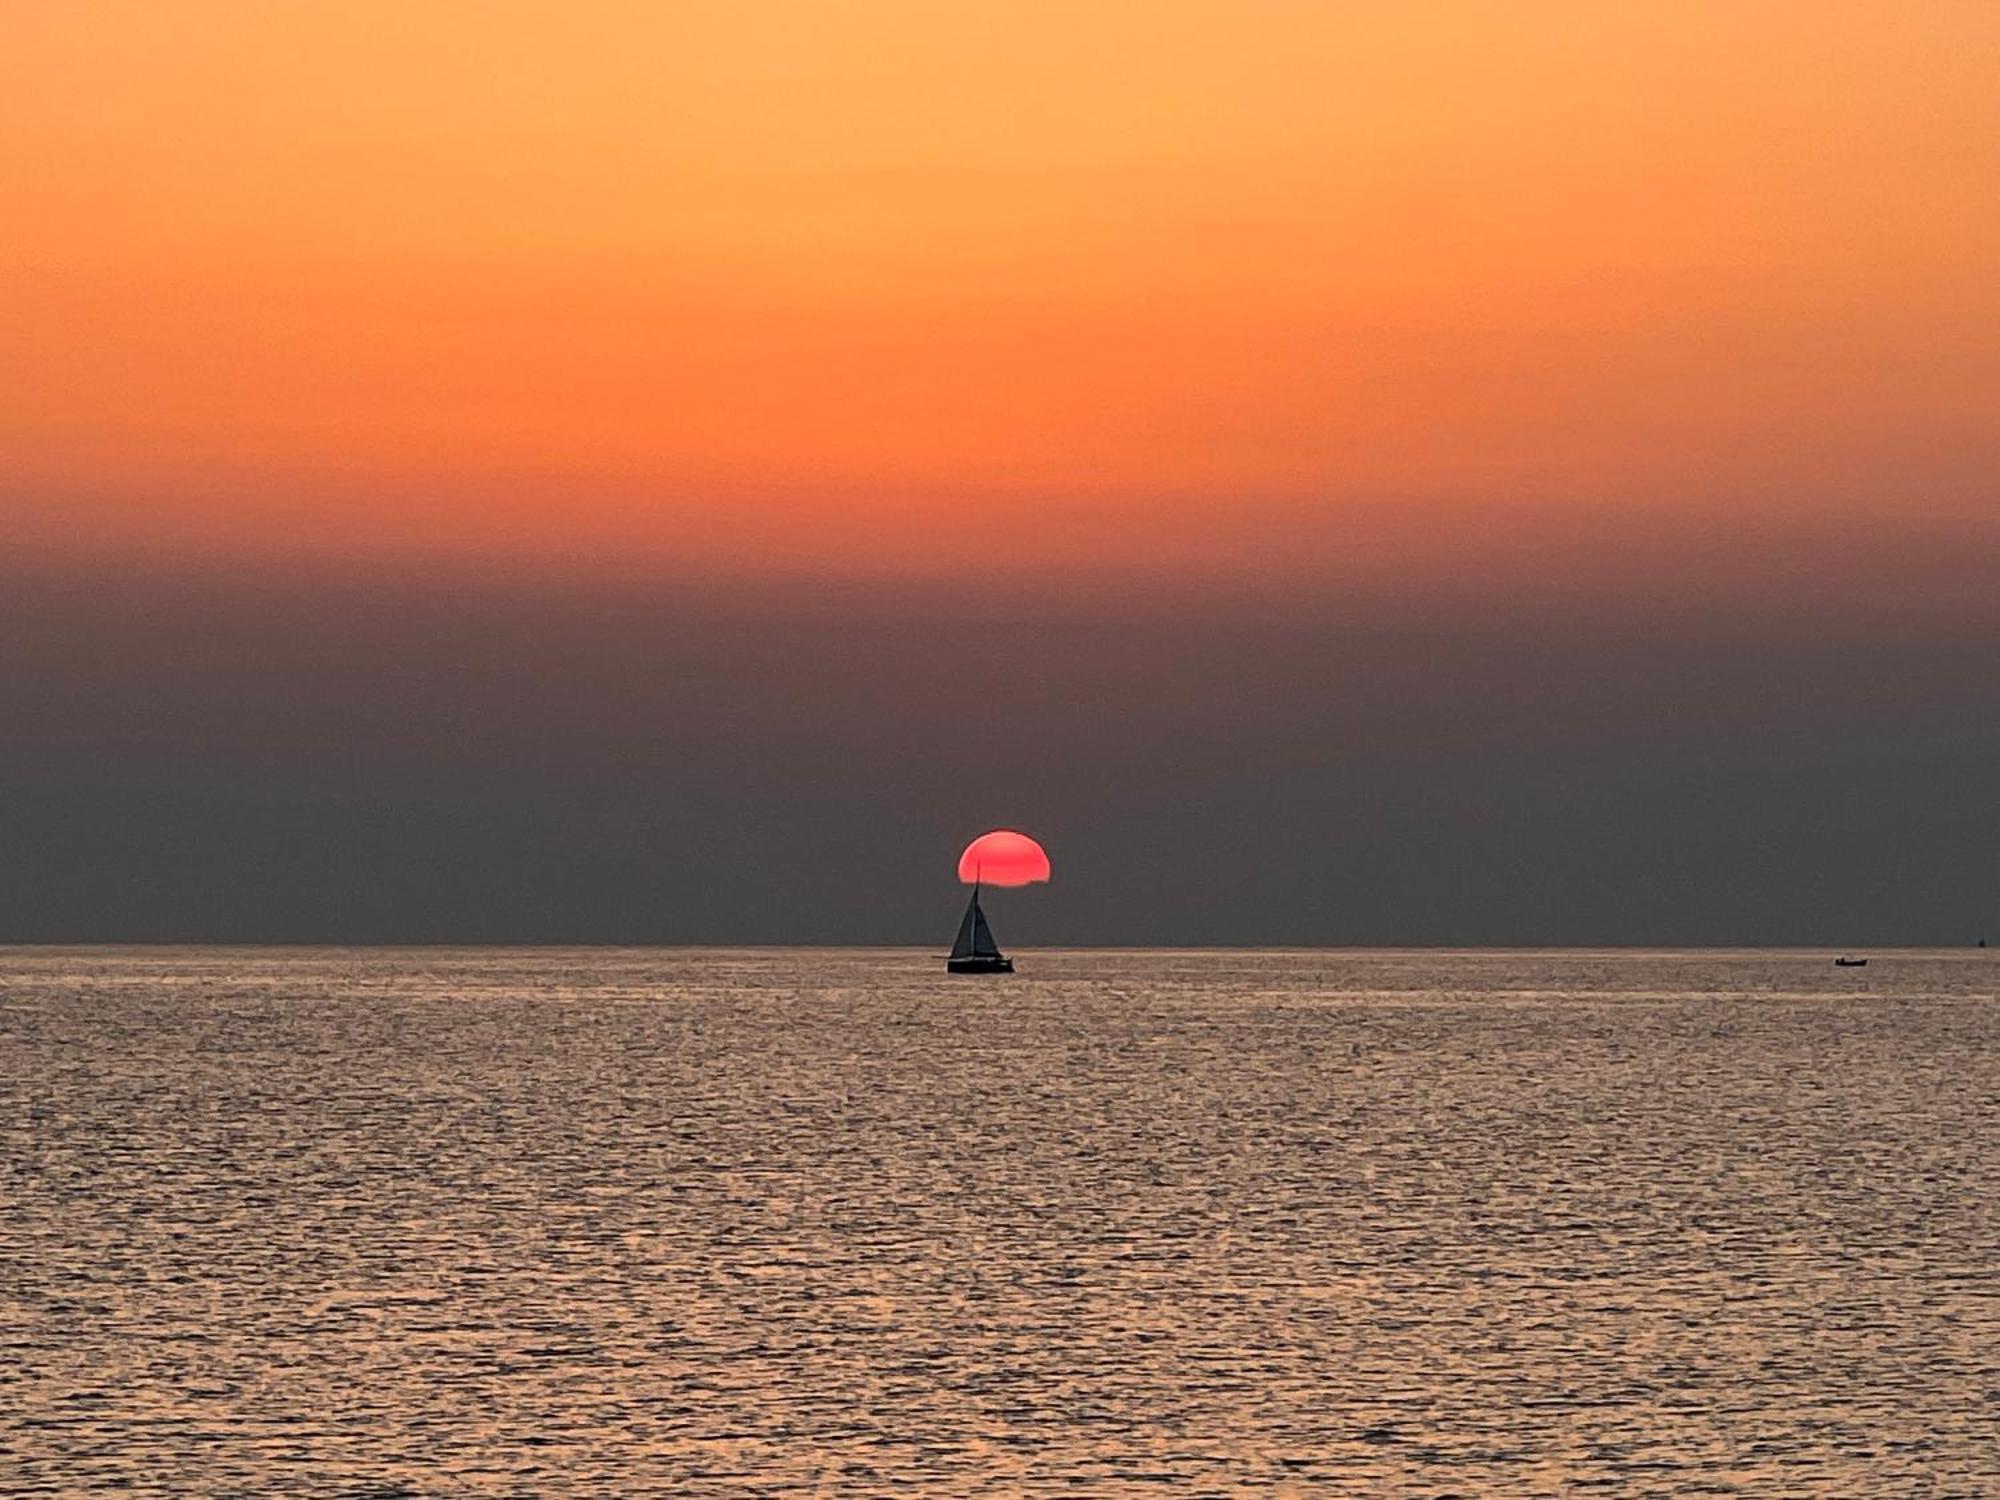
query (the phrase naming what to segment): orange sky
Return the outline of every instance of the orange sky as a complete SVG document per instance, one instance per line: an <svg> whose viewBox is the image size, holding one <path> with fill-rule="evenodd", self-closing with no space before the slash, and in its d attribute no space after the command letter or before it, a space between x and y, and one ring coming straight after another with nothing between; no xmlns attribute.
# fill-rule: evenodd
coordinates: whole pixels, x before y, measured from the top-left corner
<svg viewBox="0 0 2000 1500"><path fill-rule="evenodd" d="M731 0L718 4L78 3L0 12L0 510L16 543L60 548L654 556L699 565L929 572L958 565L954 536L993 538L1018 562L1085 567L1295 564L1356 549L1420 551L1441 528L1498 534L1526 512L1615 530L1631 519L1990 523L2000 438L2000 7L1982 0L1423 4L1160 0L941 5L929 0Z"/></svg>

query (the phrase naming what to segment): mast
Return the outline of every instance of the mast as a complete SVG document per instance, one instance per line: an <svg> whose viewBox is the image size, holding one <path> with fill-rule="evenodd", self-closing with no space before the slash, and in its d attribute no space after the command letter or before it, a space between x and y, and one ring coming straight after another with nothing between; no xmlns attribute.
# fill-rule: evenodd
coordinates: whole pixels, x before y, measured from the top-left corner
<svg viewBox="0 0 2000 1500"><path fill-rule="evenodd" d="M951 959L960 959L972 956L977 950L977 932L982 917L978 905L976 888L964 914L950 954Z"/></svg>

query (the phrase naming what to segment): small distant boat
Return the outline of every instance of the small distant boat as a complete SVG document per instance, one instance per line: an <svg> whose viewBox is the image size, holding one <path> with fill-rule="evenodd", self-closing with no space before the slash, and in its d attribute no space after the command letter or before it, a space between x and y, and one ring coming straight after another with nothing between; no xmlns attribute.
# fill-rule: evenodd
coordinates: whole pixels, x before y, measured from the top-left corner
<svg viewBox="0 0 2000 1500"><path fill-rule="evenodd" d="M1836 967L1865 967L1869 961L1865 958L1838 957L1832 961Z"/></svg>
<svg viewBox="0 0 2000 1500"><path fill-rule="evenodd" d="M1013 962L1000 952L979 902L979 884L975 882L972 895L947 962L947 972L955 974L1008 974L1013 972Z"/></svg>

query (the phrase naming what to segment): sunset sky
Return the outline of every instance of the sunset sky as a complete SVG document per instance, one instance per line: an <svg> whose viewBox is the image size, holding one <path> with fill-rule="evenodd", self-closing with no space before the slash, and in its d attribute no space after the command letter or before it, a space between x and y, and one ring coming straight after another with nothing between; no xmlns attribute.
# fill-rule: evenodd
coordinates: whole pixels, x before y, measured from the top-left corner
<svg viewBox="0 0 2000 1500"><path fill-rule="evenodd" d="M1659 4L985 3L92 3L13 4L0 17L0 603L0 936L891 938L949 937L956 849L986 826L1034 831L1074 885L1007 899L1052 941L1957 941L2000 919L2000 52L2000 7L1978 0ZM824 915L771 918L774 891Z"/></svg>

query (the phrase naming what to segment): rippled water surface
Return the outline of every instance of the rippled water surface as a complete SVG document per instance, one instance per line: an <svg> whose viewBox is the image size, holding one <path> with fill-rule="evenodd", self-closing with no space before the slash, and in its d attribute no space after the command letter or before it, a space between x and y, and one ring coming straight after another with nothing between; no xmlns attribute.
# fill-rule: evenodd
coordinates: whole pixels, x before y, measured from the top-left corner
<svg viewBox="0 0 2000 1500"><path fill-rule="evenodd" d="M1901 952L1846 971L1811 953L1029 953L1014 979L946 979L933 955L890 951L130 950L0 952L0 1491L206 1495L1275 1493L1997 1495L2000 1479L2000 955Z"/></svg>

